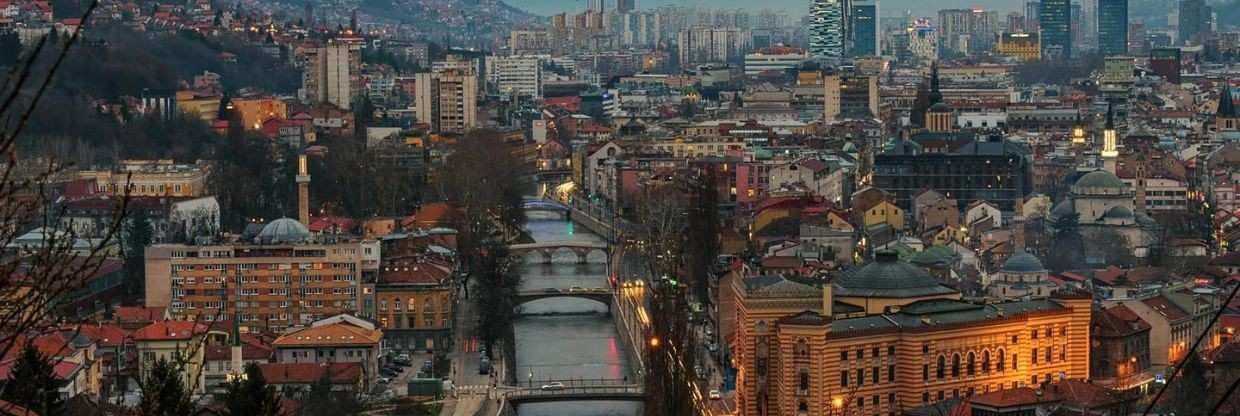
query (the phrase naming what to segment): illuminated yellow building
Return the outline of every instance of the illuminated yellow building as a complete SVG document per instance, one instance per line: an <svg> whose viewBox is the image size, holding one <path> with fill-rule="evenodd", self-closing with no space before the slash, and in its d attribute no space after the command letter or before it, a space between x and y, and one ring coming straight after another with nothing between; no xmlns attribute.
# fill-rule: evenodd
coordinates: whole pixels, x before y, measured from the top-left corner
<svg viewBox="0 0 1240 416"><path fill-rule="evenodd" d="M889 224L893 229L900 230L904 229L904 211L900 208L891 202L884 200L865 210L863 216L863 223L865 227L881 224Z"/></svg>
<svg viewBox="0 0 1240 416"><path fill-rule="evenodd" d="M897 260L896 253L878 253L876 262L843 273L821 288L767 275L733 280L731 288L736 300L735 335L730 345L738 372L736 401L740 415L902 414L906 410L948 399L1039 384L1062 378L1080 380L1088 378L1091 298L1087 293L1061 293L1049 299L975 305L960 300L960 292L942 285L916 266Z"/></svg>
<svg viewBox="0 0 1240 416"><path fill-rule="evenodd" d="M1002 55L1015 57L1027 61L1037 61L1040 57L1040 39L1038 33L1028 33L1016 32L1018 33L1004 32L999 37L999 41L996 45L997 52Z"/></svg>
<svg viewBox="0 0 1240 416"><path fill-rule="evenodd" d="M238 98L231 100L235 110L239 117L245 129L254 130L261 129L263 123L273 118L284 119L288 117L286 103L281 100L273 98L254 98L248 99Z"/></svg>

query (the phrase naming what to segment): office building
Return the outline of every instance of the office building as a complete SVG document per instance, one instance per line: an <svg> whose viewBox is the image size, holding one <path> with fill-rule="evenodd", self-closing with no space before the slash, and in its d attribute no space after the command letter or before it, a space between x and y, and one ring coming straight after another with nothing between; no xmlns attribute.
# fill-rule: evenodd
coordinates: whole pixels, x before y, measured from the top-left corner
<svg viewBox="0 0 1240 416"><path fill-rule="evenodd" d="M839 58L844 57L846 29L845 24L845 7L844 0L813 0L810 11L809 44L811 57L820 57Z"/></svg>
<svg viewBox="0 0 1240 416"><path fill-rule="evenodd" d="M1150 68L1170 84L1180 84L1181 64L1181 50L1178 48L1154 48L1150 50L1149 61Z"/></svg>
<svg viewBox="0 0 1240 416"><path fill-rule="evenodd" d="M207 321L237 319L243 327L279 333L290 326L308 324L322 318L358 310L361 292L359 288L365 260L378 260L378 245L359 241L315 242L305 225L289 217L268 222L252 240L209 245L158 244L147 247L145 254L145 306L166 307L173 318L191 320L199 319Z"/></svg>
<svg viewBox="0 0 1240 416"><path fill-rule="evenodd" d="M836 74L826 74L823 79L824 89L824 120L829 121L847 118L872 118L878 116L879 94L877 77L871 76L855 76Z"/></svg>
<svg viewBox="0 0 1240 416"><path fill-rule="evenodd" d="M622 13L626 13L633 12L636 8L635 6L636 0L616 0L616 11Z"/></svg>
<svg viewBox="0 0 1240 416"><path fill-rule="evenodd" d="M1123 55L1128 53L1128 0L1098 0L1097 9L1098 44L1100 52L1104 55Z"/></svg>
<svg viewBox="0 0 1240 416"><path fill-rule="evenodd" d="M852 33L852 47L849 52L851 56L878 56L881 52L881 32L879 28L879 0L853 0L849 17L851 22L849 26Z"/></svg>
<svg viewBox="0 0 1240 416"><path fill-rule="evenodd" d="M350 109L353 99L362 94L360 79L361 57L361 43L347 39L333 39L322 45L303 49L303 61L304 69L302 81L303 101L314 103L330 103L341 109Z"/></svg>
<svg viewBox="0 0 1240 416"><path fill-rule="evenodd" d="M1040 12L1041 5L1040 1L1030 1L1025 3L1024 18L1024 25L1025 23L1024 31L1029 32L1036 32L1039 30L1040 16L1039 10Z"/></svg>
<svg viewBox="0 0 1240 416"><path fill-rule="evenodd" d="M986 39L992 37L996 26L998 17L996 12L987 12L979 8L973 9L947 9L939 10L938 15L937 27L941 44L942 49L965 53L977 48L971 45L977 43L987 43Z"/></svg>
<svg viewBox="0 0 1240 416"><path fill-rule="evenodd" d="M793 48L763 48L754 53L746 54L744 62L745 76L756 76L765 72L785 72L797 67L810 58L805 51Z"/></svg>
<svg viewBox="0 0 1240 416"><path fill-rule="evenodd" d="M1207 6L1205 0L1181 0L1179 4L1179 9L1178 32L1179 36L1178 45L1200 45L1202 41L1201 36L1210 31L1211 8Z"/></svg>
<svg viewBox="0 0 1240 416"><path fill-rule="evenodd" d="M1040 41L1043 59L1068 59L1072 57L1073 48L1072 43L1071 0L1044 0L1040 2L1039 15Z"/></svg>
<svg viewBox="0 0 1240 416"><path fill-rule="evenodd" d="M735 331L730 345L737 368L736 399L739 415L770 414L815 416L838 415L846 405L850 414L907 414L908 409L995 391L1037 386L1062 379L1083 380L1089 377L1091 300L1089 293L1063 292L1044 299L982 304L963 302L961 293L940 283L923 269L898 259L896 252L878 252L874 262L842 272L820 287L793 281L778 275L730 276L727 290L735 305Z"/></svg>
<svg viewBox="0 0 1240 416"><path fill-rule="evenodd" d="M677 37L679 49L679 56L681 67L686 68L693 68L700 64L711 63L726 63L743 59L743 55L749 46L749 32L734 28L721 28L700 26L680 31Z"/></svg>
<svg viewBox="0 0 1240 416"><path fill-rule="evenodd" d="M588 11L593 13L602 14L605 12L605 0L589 0L587 5Z"/></svg>
<svg viewBox="0 0 1240 416"><path fill-rule="evenodd" d="M982 200L994 203L1003 211L1012 212L1032 190L1031 162L1027 148L1000 137L980 138L968 132L945 132L915 133L908 141L899 142L875 156L873 182L875 187L890 192L895 198L897 205L906 210L910 208L912 197L923 189L934 189L964 203ZM926 112L927 124L936 124L932 130L944 130L936 116L942 116L940 103ZM942 143L955 143L951 146L943 147ZM929 149L923 144L933 144Z"/></svg>
<svg viewBox="0 0 1240 416"><path fill-rule="evenodd" d="M936 28L931 25L927 19L919 19L908 29L908 49L911 54L916 57L926 61L935 61L938 59L939 39Z"/></svg>
<svg viewBox="0 0 1240 416"><path fill-rule="evenodd" d="M429 125L432 132L462 134L477 126L477 109L478 79L475 73L455 69L432 73L420 73L416 75L416 91L415 106L417 121Z"/></svg>
<svg viewBox="0 0 1240 416"><path fill-rule="evenodd" d="M1015 32L1017 33L1005 32L1000 35L999 43L995 46L997 51L1000 55L1015 57L1025 61L1035 61L1039 59L1041 53L1040 46L1039 35L1035 33Z"/></svg>
<svg viewBox="0 0 1240 416"><path fill-rule="evenodd" d="M511 95L531 98L542 98L543 77L541 59L535 56L492 56L486 60L488 81L495 92L506 95Z"/></svg>

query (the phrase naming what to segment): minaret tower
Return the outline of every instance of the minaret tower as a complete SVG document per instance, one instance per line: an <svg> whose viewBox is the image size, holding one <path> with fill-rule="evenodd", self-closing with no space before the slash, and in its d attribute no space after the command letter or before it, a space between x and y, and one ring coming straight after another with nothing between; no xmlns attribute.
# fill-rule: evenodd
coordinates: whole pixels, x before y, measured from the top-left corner
<svg viewBox="0 0 1240 416"><path fill-rule="evenodd" d="M1112 174L1116 174L1116 166L1118 154L1117 147L1117 133L1114 124L1114 112L1112 104L1108 103L1108 111L1103 134L1103 148L1101 153L1104 163L1104 169Z"/></svg>
<svg viewBox="0 0 1240 416"><path fill-rule="evenodd" d="M243 355L240 337L240 322L241 315L238 311L233 318L233 324L231 338L230 354L231 373L233 377L239 377L245 374L243 362Z"/></svg>
<svg viewBox="0 0 1240 416"><path fill-rule="evenodd" d="M1086 143L1087 139L1085 127L1079 112L1078 112L1075 125L1074 126L1072 132L1071 142L1074 147L1083 147Z"/></svg>
<svg viewBox="0 0 1240 416"><path fill-rule="evenodd" d="M309 205L309 191L310 175L308 171L308 165L307 156L303 153L298 156L298 173L295 179L298 189L298 220L304 225L308 225L310 220Z"/></svg>

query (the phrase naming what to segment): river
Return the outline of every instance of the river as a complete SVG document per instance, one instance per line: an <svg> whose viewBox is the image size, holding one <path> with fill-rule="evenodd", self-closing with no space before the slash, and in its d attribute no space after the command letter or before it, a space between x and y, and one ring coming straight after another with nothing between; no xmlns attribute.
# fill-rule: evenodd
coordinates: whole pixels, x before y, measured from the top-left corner
<svg viewBox="0 0 1240 416"><path fill-rule="evenodd" d="M532 301L521 307L522 316L515 321L516 351L516 379L523 384L541 385L543 380L584 379L620 379L633 377L622 343L606 306L590 300L565 298ZM593 263L582 265L575 264L575 255L565 252L555 256L551 265L542 264L539 255L531 255L521 269L522 291L556 289L607 287L606 265L600 262L602 254L592 254ZM641 402L611 401L560 401L522 404L517 409L518 416L633 416L641 413ZM558 214L529 212L527 216L526 229L537 242L565 240L602 242L601 238L576 224L560 218Z"/></svg>

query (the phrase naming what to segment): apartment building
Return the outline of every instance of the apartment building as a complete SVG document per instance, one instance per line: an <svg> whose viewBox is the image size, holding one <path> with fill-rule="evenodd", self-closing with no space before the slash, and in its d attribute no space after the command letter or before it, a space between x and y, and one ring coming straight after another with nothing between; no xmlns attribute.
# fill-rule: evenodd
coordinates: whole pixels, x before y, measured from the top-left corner
<svg viewBox="0 0 1240 416"><path fill-rule="evenodd" d="M268 224L250 241L207 245L157 244L146 248L146 306L167 307L170 315L176 319L215 321L237 318L249 331L264 330L278 333L291 326L311 323L325 317L358 310L361 297L360 285L367 250L378 251L362 241L314 241L306 227L292 219L280 218Z"/></svg>

